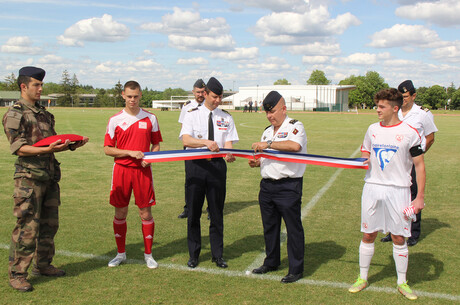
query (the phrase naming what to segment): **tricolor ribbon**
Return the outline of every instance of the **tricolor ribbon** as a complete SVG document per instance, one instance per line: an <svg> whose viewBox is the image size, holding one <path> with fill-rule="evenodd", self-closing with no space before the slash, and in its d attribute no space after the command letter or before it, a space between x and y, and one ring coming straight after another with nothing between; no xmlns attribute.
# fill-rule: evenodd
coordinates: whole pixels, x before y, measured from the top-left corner
<svg viewBox="0 0 460 305"><path fill-rule="evenodd" d="M300 163L332 167L340 168L363 169L367 169L369 166L362 163L367 159L361 158L338 158L334 157L308 154L285 152L270 150L265 150L262 152L255 152L251 150L227 149L222 149L218 152L212 152L207 149L191 149L189 150L176 150L152 152L145 152L143 160L149 163L204 159L217 158L225 157L227 154L231 154L236 157L240 157L248 159L258 159L262 157L264 158L286 162Z"/></svg>

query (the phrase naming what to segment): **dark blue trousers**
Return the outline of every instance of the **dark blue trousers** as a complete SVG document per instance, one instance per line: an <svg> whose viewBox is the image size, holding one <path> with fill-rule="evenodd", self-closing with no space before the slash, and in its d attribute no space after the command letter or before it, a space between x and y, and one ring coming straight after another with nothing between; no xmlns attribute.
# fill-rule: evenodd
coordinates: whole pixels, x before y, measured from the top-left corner
<svg viewBox="0 0 460 305"><path fill-rule="evenodd" d="M260 185L259 202L263 224L266 254L264 265L277 268L280 264L280 241L281 219L285 221L287 232L287 246L289 265L289 274L296 274L303 273L304 265L305 240L304 232L301 220L301 202L303 178L287 178L279 180L262 179Z"/></svg>
<svg viewBox="0 0 460 305"><path fill-rule="evenodd" d="M187 222L188 226L187 237L189 253L190 257L198 259L201 249L201 227L200 222L205 196L208 203L210 221L209 234L212 256L216 258L222 257L223 251L223 211L226 194L226 178L227 166L225 162L222 158L215 158L208 161L207 159L197 160L192 160L187 163L189 163L186 171L186 175L188 215Z"/></svg>

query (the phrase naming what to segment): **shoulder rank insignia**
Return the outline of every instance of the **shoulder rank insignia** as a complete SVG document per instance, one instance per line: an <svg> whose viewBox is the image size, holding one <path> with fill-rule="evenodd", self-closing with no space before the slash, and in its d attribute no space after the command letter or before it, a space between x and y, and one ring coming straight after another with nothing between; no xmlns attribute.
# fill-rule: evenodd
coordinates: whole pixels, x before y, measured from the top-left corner
<svg viewBox="0 0 460 305"><path fill-rule="evenodd" d="M22 108L21 104L17 103L15 103L12 107L16 109L21 109Z"/></svg>
<svg viewBox="0 0 460 305"><path fill-rule="evenodd" d="M289 121L290 124L294 124L299 121L295 119L291 119L293 120Z"/></svg>
<svg viewBox="0 0 460 305"><path fill-rule="evenodd" d="M221 109L223 112L228 114L231 115L229 112L223 109Z"/></svg>
<svg viewBox="0 0 460 305"><path fill-rule="evenodd" d="M200 108L196 107L194 108L193 108L187 111L188 112L192 112L199 109Z"/></svg>
<svg viewBox="0 0 460 305"><path fill-rule="evenodd" d="M189 99L188 101L184 103L184 106L190 104L191 102Z"/></svg>
<svg viewBox="0 0 460 305"><path fill-rule="evenodd" d="M271 127L273 125L269 125L263 130L265 130Z"/></svg>
<svg viewBox="0 0 460 305"><path fill-rule="evenodd" d="M430 110L431 109L421 106L421 109L426 112L429 112Z"/></svg>

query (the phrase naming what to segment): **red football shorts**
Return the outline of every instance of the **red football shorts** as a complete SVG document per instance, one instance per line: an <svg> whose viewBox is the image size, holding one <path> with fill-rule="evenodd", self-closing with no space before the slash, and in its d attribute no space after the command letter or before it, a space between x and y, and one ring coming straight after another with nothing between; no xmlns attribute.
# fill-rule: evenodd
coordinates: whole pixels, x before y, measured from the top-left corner
<svg viewBox="0 0 460 305"><path fill-rule="evenodd" d="M132 192L134 193L135 203L139 208L143 208L155 205L155 196L153 186L153 180L151 168L150 166L146 167L135 167L123 166L118 164L114 164L110 196L110 204L119 208L128 206Z"/></svg>

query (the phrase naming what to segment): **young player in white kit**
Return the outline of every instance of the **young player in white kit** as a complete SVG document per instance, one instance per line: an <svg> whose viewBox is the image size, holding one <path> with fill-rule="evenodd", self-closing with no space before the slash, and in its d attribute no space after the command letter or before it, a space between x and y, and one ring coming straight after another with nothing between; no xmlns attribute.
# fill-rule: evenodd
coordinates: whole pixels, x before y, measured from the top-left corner
<svg viewBox="0 0 460 305"><path fill-rule="evenodd" d="M424 208L425 168L420 136L417 130L398 118L398 111L401 107L403 100L402 94L393 88L380 90L374 97L380 122L372 124L368 129L361 148L363 158L368 158L369 168L366 173L362 196L361 229L363 236L359 249L359 256L360 274L356 282L349 288L349 292L356 293L368 286L368 271L374 251L374 242L379 231L385 233L390 232L393 240L393 255L396 267L398 290L407 298L413 300L417 298L407 284L406 277L408 262L408 249L405 238L411 236L411 216ZM414 165L417 175L417 182L419 186L418 194L412 204L410 190L412 165Z"/></svg>

